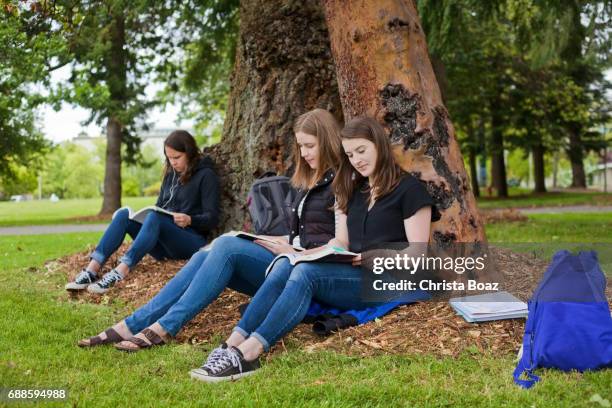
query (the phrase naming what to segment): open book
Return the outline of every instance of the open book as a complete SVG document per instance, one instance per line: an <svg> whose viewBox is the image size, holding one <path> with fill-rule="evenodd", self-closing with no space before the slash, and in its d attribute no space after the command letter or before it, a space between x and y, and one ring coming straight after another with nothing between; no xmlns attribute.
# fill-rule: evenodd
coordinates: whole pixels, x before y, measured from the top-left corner
<svg viewBox="0 0 612 408"><path fill-rule="evenodd" d="M277 242L263 236L250 233L242 231L230 231L223 234L218 237L219 238L223 236L231 236L252 241L259 240L267 242L274 244L277 244ZM213 241L203 248L205 250L211 250L215 244L216 238ZM292 247L297 251L303 250L303 248L297 247Z"/></svg>
<svg viewBox="0 0 612 408"><path fill-rule="evenodd" d="M165 214L173 216L173 213L169 211L159 207L155 206L148 206L143 208L136 212L133 211L130 207L126 206L119 209L113 214L112 218L114 218L118 211L125 209L127 209L129 213L129 219L130 219L142 224L147 216L150 212L156 212Z"/></svg>
<svg viewBox="0 0 612 408"><path fill-rule="evenodd" d="M352 262L353 258L359 254L354 253L339 247L332 246L328 246L316 252L307 254L291 253L278 255L271 263L268 267L265 274L267 275L272 269L275 263L280 259L287 258L291 264L294 266L302 262L330 262L347 263Z"/></svg>
<svg viewBox="0 0 612 408"><path fill-rule="evenodd" d="M275 241L267 238L263 236L257 235L251 233L240 231L232 231L222 234L225 236L233 236L251 241L259 240L272 243L274 244L278 242Z"/></svg>

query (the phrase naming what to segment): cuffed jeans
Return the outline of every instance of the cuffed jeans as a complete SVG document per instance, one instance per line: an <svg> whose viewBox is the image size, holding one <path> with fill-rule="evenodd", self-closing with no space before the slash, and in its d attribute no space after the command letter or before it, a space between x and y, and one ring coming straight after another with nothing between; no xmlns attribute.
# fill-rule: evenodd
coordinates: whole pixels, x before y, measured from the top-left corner
<svg viewBox="0 0 612 408"><path fill-rule="evenodd" d="M137 333L157 321L165 331L175 336L186 323L217 298L225 288L229 287L252 297L265 280L265 270L274 258L273 254L261 246L247 240L235 237L221 236L215 240L213 248L208 251L200 251L193 255L187 264L161 289L159 293L125 320L128 327L132 333Z"/></svg>
<svg viewBox="0 0 612 408"><path fill-rule="evenodd" d="M176 225L170 216L154 212L149 213L142 224L129 219L129 212L126 208L117 212L103 235L96 248L90 257L101 265L115 252L124 241L127 233L133 238L133 243L119 261L124 263L131 269L148 253L158 260L167 259L187 259L206 244L206 239L191 228L182 228Z"/></svg>
<svg viewBox="0 0 612 408"><path fill-rule="evenodd" d="M253 336L260 341L266 351L287 333L300 323L306 314L313 298L329 306L345 310L366 308L380 305L385 302L366 302L361 299L362 271L360 267L342 263L300 263L293 267L286 258L277 261L261 287L257 292L243 316L234 330L245 337Z"/></svg>

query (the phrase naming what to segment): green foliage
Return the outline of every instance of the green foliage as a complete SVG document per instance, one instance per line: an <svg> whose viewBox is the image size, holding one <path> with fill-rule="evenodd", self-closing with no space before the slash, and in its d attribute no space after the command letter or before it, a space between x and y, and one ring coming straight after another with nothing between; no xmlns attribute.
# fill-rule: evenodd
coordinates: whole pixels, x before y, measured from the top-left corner
<svg viewBox="0 0 612 408"><path fill-rule="evenodd" d="M95 150L92 152L86 148L70 142L65 142L52 148L50 152L44 158L44 168L42 172L43 186L43 195L48 196L54 193L61 198L88 198L99 197L102 190L104 174L104 163L106 144L102 139L95 143ZM145 145L141 150L140 154L142 158L141 163L135 164L122 163L122 192L124 196L140 196L144 194L146 188L157 182L161 179L161 159L153 146Z"/></svg>
<svg viewBox="0 0 612 408"><path fill-rule="evenodd" d="M418 4L431 53L444 62L446 78L439 78L439 82L449 84L446 94L448 107L464 152L470 151L476 155L490 154L489 141L494 131L499 130L504 135L506 149L521 149L525 158L534 146L541 145L549 152L569 148L568 131L573 130L580 132L582 148L588 151L602 148L601 137L591 130L609 119L610 103L605 96L605 90L609 85L602 76L609 52L602 52L605 44L610 44L610 30L603 24L611 19L610 1L568 2L537 0L502 0L487 2L471 0L420 0ZM495 115L501 128L493 129L491 124ZM568 50L577 50L573 60L566 57ZM508 167L508 173L522 173L515 168ZM588 28L582 27L582 21L590 21ZM581 76L575 75L576 70L582 72Z"/></svg>
<svg viewBox="0 0 612 408"><path fill-rule="evenodd" d="M172 0L161 2L146 0L131 2L116 0L75 1L65 0L52 3L46 15L59 26L58 32L69 46L72 75L69 82L58 88L55 93L57 100L66 100L90 110L91 115L88 121L103 124L111 118L122 124L123 157L131 164L141 160L138 133L140 129L148 130L146 114L151 107L173 101L180 101L186 106L183 112L190 112L187 116L197 118L199 131L206 125L219 125L215 118L224 113L229 84L228 77L234 53L238 0L198 0L184 1ZM165 84L166 88L153 99L146 98L145 89L150 82ZM200 106L206 107L201 114Z"/></svg>
<svg viewBox="0 0 612 408"><path fill-rule="evenodd" d="M161 183L162 173L162 161L159 154L153 146L149 145L145 145L141 150L141 155L142 159L141 163L135 164L130 164L124 163L122 167L122 192L123 196L134 196L151 195L146 193L148 187L157 183Z"/></svg>
<svg viewBox="0 0 612 408"><path fill-rule="evenodd" d="M32 171L28 166L16 164L15 162L11 161L7 163L8 167L8 174L0 178L0 192L5 198L9 198L12 195L34 193L38 183L36 172Z"/></svg>
<svg viewBox="0 0 612 408"><path fill-rule="evenodd" d="M2 52L0 56L0 132L1 136L0 147L0 183L6 185L14 175L13 171L32 160L37 153L45 149L48 145L35 123L35 110L45 99L36 89L47 83L49 68L45 62L63 49L56 36L46 34L32 22L33 11L4 3L3 7L0 11L0 48Z"/></svg>
<svg viewBox="0 0 612 408"><path fill-rule="evenodd" d="M181 116L195 121L195 135L208 145L219 142L229 94L230 73L234 62L239 21L238 10L239 0L206 0L201 2L201 7L180 16L179 23L184 30L191 33L190 37L185 36L181 53L176 53L165 73L165 80L168 85L161 95L165 101L180 102L182 107Z"/></svg>
<svg viewBox="0 0 612 408"><path fill-rule="evenodd" d="M87 149L73 143L66 142L54 147L50 153L46 157L44 169L42 173L43 181L43 195L48 196L54 193L61 198L90 198L99 197L103 180L103 167L99 160L96 160Z"/></svg>

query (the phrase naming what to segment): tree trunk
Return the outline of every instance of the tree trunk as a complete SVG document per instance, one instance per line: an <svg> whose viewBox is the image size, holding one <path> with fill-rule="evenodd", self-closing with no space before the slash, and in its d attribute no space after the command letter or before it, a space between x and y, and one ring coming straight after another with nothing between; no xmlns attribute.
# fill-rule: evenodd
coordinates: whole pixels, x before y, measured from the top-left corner
<svg viewBox="0 0 612 408"><path fill-rule="evenodd" d="M470 146L469 153L470 178L473 193L475 197L480 197L479 190L478 176L477 167L477 155L475 149Z"/></svg>
<svg viewBox="0 0 612 408"><path fill-rule="evenodd" d="M586 179L583 161L583 147L581 141L581 126L578 124L574 124L570 130L569 128L569 149L566 151L570 160L572 172L572 180L571 187L576 188L586 188Z"/></svg>
<svg viewBox="0 0 612 408"><path fill-rule="evenodd" d="M569 30L566 48L562 52L561 56L568 66L569 75L577 86L584 88L588 87L590 83L587 72L588 63L583 55L583 49L587 33L582 21L582 2L571 1L567 3L567 7L570 11L572 20ZM582 142L582 138L585 128L582 123L581 119L575 119L566 124L566 128L569 135L569 148L567 152L571 164L572 174L572 180L571 187L578 188L586 188L586 180L583 159L584 151Z"/></svg>
<svg viewBox="0 0 612 408"><path fill-rule="evenodd" d="M553 189L557 188L558 171L559 159L559 151L555 149L554 153L553 154L553 171L552 169L553 174L552 185Z"/></svg>
<svg viewBox="0 0 612 408"><path fill-rule="evenodd" d="M207 150L215 159L224 186L221 204L223 212L219 230L243 228L248 217L244 207L247 192L255 178L267 171L273 171L282 174L292 169L293 124L298 115L317 107L330 110L341 121L342 116L328 34L322 9L318 2L305 2L294 0L242 0L240 7L240 29L235 63L231 80L231 89L221 143Z"/></svg>
<svg viewBox="0 0 612 408"><path fill-rule="evenodd" d="M545 169L544 154L545 150L543 145L540 143L533 146L532 150L534 173L534 184L535 182L534 192L538 193L542 193L546 192L545 179Z"/></svg>
<svg viewBox="0 0 612 408"><path fill-rule="evenodd" d="M107 122L107 141L103 201L100 214L109 214L121 207L121 152L123 125L119 118L122 110L126 108L127 92L127 57L125 47L125 22L123 14L114 14L109 30L109 35L111 39L111 46L104 58L104 63L108 73L108 86L111 99L113 103L113 109L109 115Z"/></svg>
<svg viewBox="0 0 612 408"><path fill-rule="evenodd" d="M442 219L432 225L432 242L443 245L455 242L485 241L484 231L470 186L452 124L442 101L440 92L428 54L424 33L413 1L385 0L374 1L358 0L325 0L326 15L344 115L346 119L361 115L369 115L378 119L385 127L395 148L396 158L401 167L425 182L442 214Z"/></svg>
<svg viewBox="0 0 612 408"><path fill-rule="evenodd" d="M444 63L440 57L436 55L431 55L431 61L435 76L436 79L439 86L442 103L446 105L447 103L448 88L449 88L448 80L446 70Z"/></svg>
<svg viewBox="0 0 612 408"><path fill-rule="evenodd" d="M121 149L122 139L120 122L114 118L109 118L107 122L107 136L106 157L103 202L100 214L109 214L121 207Z"/></svg>
<svg viewBox="0 0 612 408"><path fill-rule="evenodd" d="M480 197L480 192L478 179L477 160L477 155L478 135L474 128L472 120L469 120L467 126L468 137L467 146L469 156L468 160L470 172L470 180L473 193L475 197ZM439 82L439 77L436 73L436 77Z"/></svg>
<svg viewBox="0 0 612 408"><path fill-rule="evenodd" d="M491 159L491 182L496 191L497 197L508 197L508 190L505 164L503 138L502 130L503 128L503 120L500 115L501 109L501 101L497 98L495 96L491 102L491 141L490 145Z"/></svg>

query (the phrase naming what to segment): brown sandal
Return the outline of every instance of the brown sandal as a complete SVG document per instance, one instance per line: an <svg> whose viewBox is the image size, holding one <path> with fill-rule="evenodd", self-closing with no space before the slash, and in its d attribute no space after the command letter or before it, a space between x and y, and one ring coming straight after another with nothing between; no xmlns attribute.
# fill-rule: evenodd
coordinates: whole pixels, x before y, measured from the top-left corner
<svg viewBox="0 0 612 408"><path fill-rule="evenodd" d="M150 341L148 342L140 338L134 336L130 338L119 343L115 344L115 348L122 351L131 352L135 352L155 346L167 344L170 339L164 339L149 328L145 328L140 332ZM122 346L123 342L128 343ZM126 345L130 343L130 347Z"/></svg>
<svg viewBox="0 0 612 408"><path fill-rule="evenodd" d="M118 334L113 328L109 328L104 332L107 336L104 340L99 335L78 341L78 347L91 347L108 344L116 343L126 340Z"/></svg>

